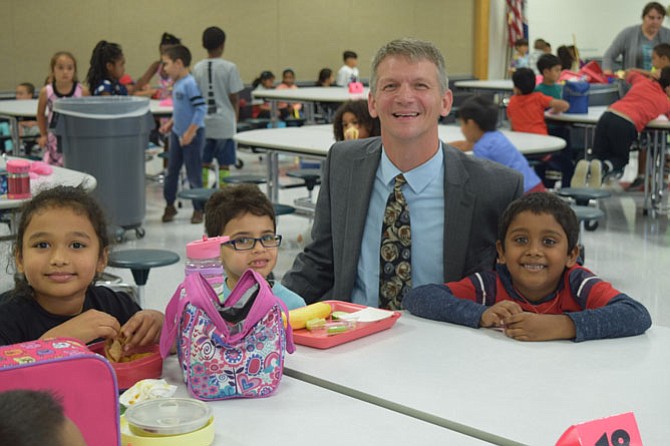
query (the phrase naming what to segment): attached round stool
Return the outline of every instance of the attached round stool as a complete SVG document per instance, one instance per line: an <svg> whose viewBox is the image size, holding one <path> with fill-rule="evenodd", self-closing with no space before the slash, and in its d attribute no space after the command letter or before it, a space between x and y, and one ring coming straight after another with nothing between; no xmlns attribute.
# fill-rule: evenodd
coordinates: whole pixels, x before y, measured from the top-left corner
<svg viewBox="0 0 670 446"><path fill-rule="evenodd" d="M607 190L590 188L562 188L556 192L560 196L572 198L577 206L588 206L590 201L610 197L611 193ZM598 226L598 220L587 220L585 223L585 229L591 231L595 230Z"/></svg>
<svg viewBox="0 0 670 446"><path fill-rule="evenodd" d="M192 189L184 189L180 190L177 194L178 197L183 199L190 200L201 201L205 202L218 190L213 188L194 188Z"/></svg>
<svg viewBox="0 0 670 446"><path fill-rule="evenodd" d="M229 184L263 184L267 182L267 180L264 176L256 175L231 175L223 178L223 182Z"/></svg>
<svg viewBox="0 0 670 446"><path fill-rule="evenodd" d="M277 217L283 215L293 214L295 212L295 208L291 206L277 203L273 203L274 212Z"/></svg>
<svg viewBox="0 0 670 446"><path fill-rule="evenodd" d="M580 226L579 237L579 241L578 243L580 251L580 255L583 263L585 259L585 250L584 246L582 242L583 236L583 231L585 223L590 222L596 222L604 217L604 212L597 208L589 206L573 205L571 207L575 213Z"/></svg>
<svg viewBox="0 0 670 446"><path fill-rule="evenodd" d="M149 273L151 268L165 266L177 263L180 259L179 255L174 252L166 250L150 249L129 249L131 250L113 251L109 254L108 265L114 267L123 268L127 268L131 270L134 280L138 288L138 304L142 307L144 303L144 286L147 282Z"/></svg>

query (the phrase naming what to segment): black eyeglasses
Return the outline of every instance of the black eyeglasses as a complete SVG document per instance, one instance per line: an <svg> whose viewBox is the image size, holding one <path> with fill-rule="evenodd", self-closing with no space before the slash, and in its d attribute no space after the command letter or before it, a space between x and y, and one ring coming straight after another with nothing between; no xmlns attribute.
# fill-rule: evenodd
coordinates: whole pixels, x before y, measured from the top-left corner
<svg viewBox="0 0 670 446"><path fill-rule="evenodd" d="M237 251L244 251L251 250L255 247L257 242L260 242L263 247L268 248L273 248L281 246L282 235L268 234L258 238L248 237L242 237L231 240L222 244L222 246L227 245L232 245L233 249Z"/></svg>

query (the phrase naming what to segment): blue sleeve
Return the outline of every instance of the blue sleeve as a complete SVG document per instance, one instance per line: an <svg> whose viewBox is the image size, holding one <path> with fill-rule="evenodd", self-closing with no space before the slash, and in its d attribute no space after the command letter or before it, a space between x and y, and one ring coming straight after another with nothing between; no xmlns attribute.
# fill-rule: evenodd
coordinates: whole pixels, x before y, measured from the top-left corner
<svg viewBox="0 0 670 446"><path fill-rule="evenodd" d="M643 305L623 293L610 300L606 306L566 314L575 323L576 335L574 341L579 342L590 340L631 336L642 334L652 325L651 316Z"/></svg>
<svg viewBox="0 0 670 446"><path fill-rule="evenodd" d="M276 283L272 288L273 293L284 302L288 309L289 310L295 309L300 307L304 307L306 303L302 297L285 287L278 283Z"/></svg>
<svg viewBox="0 0 670 446"><path fill-rule="evenodd" d="M414 288L404 297L403 302L404 308L414 315L432 320L448 322L471 327L478 328L480 324L481 317L487 307L478 303L468 300L455 297L446 285L438 284L430 284Z"/></svg>
<svg viewBox="0 0 670 446"><path fill-rule="evenodd" d="M199 127L204 126L204 118L207 110L205 101L194 79L193 78L193 82L188 82L188 91L187 91L190 103L194 110L193 116L190 124L193 124Z"/></svg>

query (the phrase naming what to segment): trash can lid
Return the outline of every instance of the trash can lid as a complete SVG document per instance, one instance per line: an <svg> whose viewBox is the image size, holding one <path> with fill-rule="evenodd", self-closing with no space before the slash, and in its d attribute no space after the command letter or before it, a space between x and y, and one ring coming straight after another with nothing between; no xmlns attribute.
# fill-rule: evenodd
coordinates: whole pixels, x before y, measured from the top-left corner
<svg viewBox="0 0 670 446"><path fill-rule="evenodd" d="M59 99L54 102L54 111L64 115L93 119L112 119L143 116L150 111L150 102L148 98L131 96L97 96L95 97L88 97L66 98Z"/></svg>

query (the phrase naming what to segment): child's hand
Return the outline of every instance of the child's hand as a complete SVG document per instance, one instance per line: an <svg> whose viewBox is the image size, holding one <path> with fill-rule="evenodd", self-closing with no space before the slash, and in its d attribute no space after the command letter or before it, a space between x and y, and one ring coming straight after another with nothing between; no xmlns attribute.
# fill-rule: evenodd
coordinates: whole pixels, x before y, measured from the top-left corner
<svg viewBox="0 0 670 446"><path fill-rule="evenodd" d="M99 338L115 338L118 334L121 328L117 319L106 313L97 310L91 309L53 328L42 335L40 339L45 339L57 337L72 337L78 339L83 342L88 343Z"/></svg>
<svg viewBox="0 0 670 446"><path fill-rule="evenodd" d="M488 308L482 315L480 319L480 327L499 327L504 325L504 320L509 317L516 314L522 313L523 311L517 303L512 301L501 301Z"/></svg>
<svg viewBox="0 0 670 446"><path fill-rule="evenodd" d="M173 125L173 121L171 120L168 121L163 124L162 124L159 130L160 133L163 134L168 134L171 130Z"/></svg>
<svg viewBox="0 0 670 446"><path fill-rule="evenodd" d="M120 330L125 340L124 351L128 351L135 347L153 344L159 341L161 331L164 320L164 316L161 312L154 310L142 310L133 315Z"/></svg>
<svg viewBox="0 0 670 446"><path fill-rule="evenodd" d="M505 329L505 333L508 337L522 341L541 341L563 339L572 339L576 336L574 323L568 316L562 315L555 315L537 314L524 312L507 317L504 321Z"/></svg>
<svg viewBox="0 0 670 446"><path fill-rule="evenodd" d="M192 141L195 135L195 133L191 132L188 130L181 136L180 141L180 145L183 147L189 145Z"/></svg>
<svg viewBox="0 0 670 446"><path fill-rule="evenodd" d="M42 148L45 148L47 143L47 137L46 135L44 136L40 136L37 140L37 145Z"/></svg>

